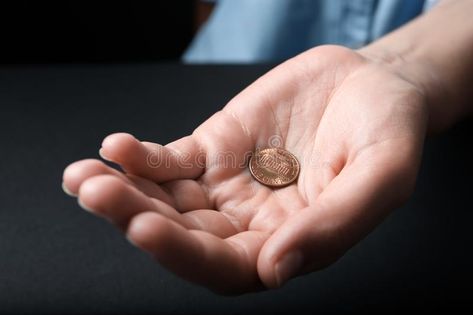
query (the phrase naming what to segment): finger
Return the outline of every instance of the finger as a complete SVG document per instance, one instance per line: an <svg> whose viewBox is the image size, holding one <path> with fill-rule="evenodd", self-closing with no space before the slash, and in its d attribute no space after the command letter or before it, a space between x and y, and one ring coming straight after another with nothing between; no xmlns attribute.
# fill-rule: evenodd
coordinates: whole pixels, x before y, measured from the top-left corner
<svg viewBox="0 0 473 315"><path fill-rule="evenodd" d="M138 189L128 184L124 181L113 175L98 175L85 180L80 187L79 192L79 204L85 209L97 215L105 218L117 225L120 229L125 229L131 217L141 212L152 211L159 213L187 228L206 231L220 237L228 237L238 232L232 221L226 216L220 212L212 210L203 209L187 212L183 216L168 204L154 198L150 198Z"/></svg>
<svg viewBox="0 0 473 315"><path fill-rule="evenodd" d="M257 254L265 239L265 235L260 232L251 232L241 233L229 240L223 240L211 234L202 231L188 230L163 216L152 212L148 212L135 216L128 227L128 237L131 242L140 248L149 253L160 263L171 271L188 280L203 285L221 293L235 293L244 292L249 289L259 287L260 283L256 271L256 264Z"/></svg>
<svg viewBox="0 0 473 315"><path fill-rule="evenodd" d="M279 287L290 278L296 275L323 268L337 260L345 252L368 233L386 216L389 211L398 206L405 200L412 190L420 154L416 152L406 152L401 148L397 148L397 153L392 150L381 150L361 155L352 163L344 168L332 181L317 199L315 204L304 209L290 218L275 232L262 249L258 262L258 271L265 285L269 287Z"/></svg>
<svg viewBox="0 0 473 315"><path fill-rule="evenodd" d="M235 218L225 214L225 213L218 211L206 209L200 209L187 212L181 215L192 225L192 229L202 230L221 238L226 238L241 232L241 225Z"/></svg>
<svg viewBox="0 0 473 315"><path fill-rule="evenodd" d="M166 146L161 145L148 142L140 142L130 134L124 133L116 133L110 135L104 139L100 153L103 158L114 162L120 165L123 169L132 174L147 178L158 183L164 182L177 179L192 179L201 175L205 167L205 157L199 147L193 136L184 137Z"/></svg>
<svg viewBox="0 0 473 315"><path fill-rule="evenodd" d="M160 186L173 198L174 206L178 211L182 213L193 210L215 208L214 205L210 203L207 191L203 187L198 181L185 179L183 180L176 180L161 184Z"/></svg>
<svg viewBox="0 0 473 315"><path fill-rule="evenodd" d="M78 161L71 164L64 170L63 177L63 187L66 193L73 196L77 196L80 187L83 182L89 178L99 175L112 175L137 188L149 196L160 200L167 203L172 206L175 206L173 198L156 184L148 180L132 176L127 176L121 172L108 166L99 160L93 159L86 159L84 160Z"/></svg>
<svg viewBox="0 0 473 315"><path fill-rule="evenodd" d="M85 209L95 214L105 218L114 223L121 228L125 228L132 217L139 213L147 211L153 211L161 214L187 227L194 227L193 223L181 215L173 208L167 204L159 200L150 198L136 188L129 185L122 180L112 175L99 175L87 179L81 184L78 195L78 203Z"/></svg>
<svg viewBox="0 0 473 315"><path fill-rule="evenodd" d="M77 196L80 186L84 180L97 175L106 174L114 175L126 181L126 176L118 171L114 169L108 167L102 162L98 160L94 159L85 159L73 163L66 167L63 173L63 186L67 191L69 193L75 196Z"/></svg>

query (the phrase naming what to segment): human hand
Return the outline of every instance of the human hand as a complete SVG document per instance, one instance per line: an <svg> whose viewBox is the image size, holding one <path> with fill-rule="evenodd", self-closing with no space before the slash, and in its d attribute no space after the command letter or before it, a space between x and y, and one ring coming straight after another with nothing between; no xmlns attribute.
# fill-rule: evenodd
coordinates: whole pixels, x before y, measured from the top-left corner
<svg viewBox="0 0 473 315"><path fill-rule="evenodd" d="M117 225L136 246L149 253L162 265L184 278L223 293L241 293L280 286L292 277L324 268L335 261L376 226L389 212L403 203L413 190L427 127L428 110L422 89L381 63L352 50L335 46L322 46L306 52L280 65L256 81L200 126L191 135L164 146L137 140L129 134L112 134L104 140L100 152L103 157L118 164L124 169L122 173L97 160L82 160L69 165L64 172L63 185L68 192L77 196L83 207ZM275 145L283 147L298 158L301 168L298 180L286 187L276 189L264 186L253 179L247 167L248 152Z"/></svg>

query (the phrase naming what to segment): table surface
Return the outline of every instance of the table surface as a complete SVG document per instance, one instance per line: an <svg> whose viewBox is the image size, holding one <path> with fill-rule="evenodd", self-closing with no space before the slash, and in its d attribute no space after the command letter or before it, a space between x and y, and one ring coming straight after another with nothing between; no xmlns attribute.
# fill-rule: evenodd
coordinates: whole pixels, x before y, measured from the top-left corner
<svg viewBox="0 0 473 315"><path fill-rule="evenodd" d="M406 205L397 210L371 234L332 266L324 270L292 281L282 289L231 297L218 296L205 289L186 282L171 274L126 242L119 231L104 221L81 210L74 200L63 193L60 186L63 168L74 160L98 156L97 151L103 137L111 132L128 131L142 139L165 143L189 133L208 116L220 108L236 93L270 68L266 66L186 66L167 64L137 64L133 65L41 65L0 67L0 174L1 178L0 239L0 313L192 313L237 314L258 311L277 313L317 312L326 310L377 309L389 310L407 307L421 309L473 309L472 292L473 205L470 179L473 175L471 141L473 126L472 121L465 121L444 134L428 140L415 192Z"/></svg>

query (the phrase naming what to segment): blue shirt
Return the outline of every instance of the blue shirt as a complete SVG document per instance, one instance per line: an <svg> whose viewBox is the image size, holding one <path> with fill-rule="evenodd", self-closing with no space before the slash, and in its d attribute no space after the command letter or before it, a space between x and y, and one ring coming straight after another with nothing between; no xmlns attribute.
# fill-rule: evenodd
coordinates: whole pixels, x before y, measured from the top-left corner
<svg viewBox="0 0 473 315"><path fill-rule="evenodd" d="M219 0L209 20L204 24L183 56L183 61L189 63L246 63L284 60L312 47L323 44L338 44L353 48L359 48L404 24L432 6L435 0Z"/></svg>

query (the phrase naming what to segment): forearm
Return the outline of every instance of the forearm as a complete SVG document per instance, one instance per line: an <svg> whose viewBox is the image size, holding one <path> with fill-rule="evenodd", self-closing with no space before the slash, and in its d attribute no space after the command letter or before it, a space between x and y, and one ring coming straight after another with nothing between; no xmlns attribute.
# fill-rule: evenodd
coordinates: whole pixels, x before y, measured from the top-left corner
<svg viewBox="0 0 473 315"><path fill-rule="evenodd" d="M366 55L386 63L402 76L419 87L426 96L430 113L429 126L429 132L438 132L448 127L457 121L473 112L473 0L444 0L429 12L403 27L391 33L361 50Z"/></svg>

